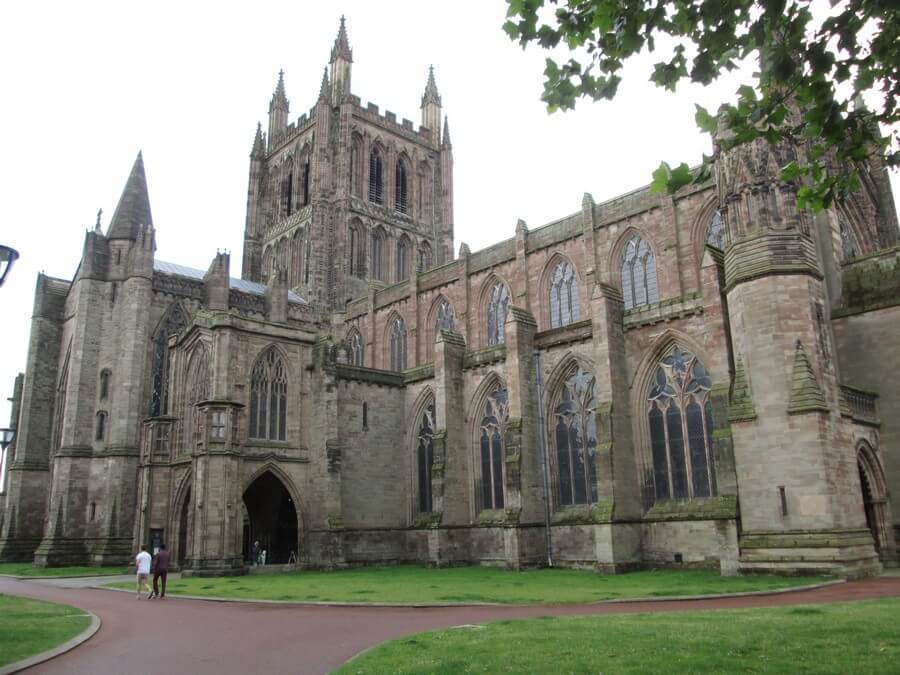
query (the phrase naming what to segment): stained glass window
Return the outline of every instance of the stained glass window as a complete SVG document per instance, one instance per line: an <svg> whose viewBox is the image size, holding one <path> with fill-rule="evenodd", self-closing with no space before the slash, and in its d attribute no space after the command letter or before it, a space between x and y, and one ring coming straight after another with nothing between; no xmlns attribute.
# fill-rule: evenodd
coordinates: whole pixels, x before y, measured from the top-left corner
<svg viewBox="0 0 900 675"><path fill-rule="evenodd" d="M407 366L406 333L405 323L402 317L396 316L391 320L390 343L390 369L394 371L400 371L405 370Z"/></svg>
<svg viewBox="0 0 900 675"><path fill-rule="evenodd" d="M502 282L498 282L491 288L488 300L487 315L487 336L489 345L493 345L502 344L505 340L505 325L510 303L510 295L507 286Z"/></svg>
<svg viewBox="0 0 900 675"><path fill-rule="evenodd" d="M577 287L577 281L573 267L568 261L561 261L554 266L550 279L549 299L550 311L550 320L551 328L557 328L578 321L579 317L579 311Z"/></svg>
<svg viewBox="0 0 900 675"><path fill-rule="evenodd" d="M551 428L555 446L558 501L559 505L589 504L597 502L597 487L595 461L597 443L595 381L593 375L575 366L563 384L554 407Z"/></svg>
<svg viewBox="0 0 900 675"><path fill-rule="evenodd" d="M431 483L433 458L433 444L435 408L433 399L424 410L420 419L417 437L418 494L418 511L424 513L431 512L433 508Z"/></svg>
<svg viewBox="0 0 900 675"><path fill-rule="evenodd" d="M152 386L150 412L150 416L154 417L168 414L169 353L168 348L168 341L170 336L181 331L186 325L186 317L178 304L173 304L154 335L153 342L152 369Z"/></svg>
<svg viewBox="0 0 900 675"><path fill-rule="evenodd" d="M508 418L508 393L505 387L498 387L487 397L480 425L481 487L482 509L502 509L504 505L504 441L505 429Z"/></svg>
<svg viewBox="0 0 900 675"><path fill-rule="evenodd" d="M625 310L657 302L658 294L655 259L648 243L639 236L635 236L626 244L623 256L622 271L622 288Z"/></svg>
<svg viewBox="0 0 900 675"><path fill-rule="evenodd" d="M270 347L257 358L251 376L249 438L282 441L286 439L287 372L282 358L274 347Z"/></svg>
<svg viewBox="0 0 900 675"><path fill-rule="evenodd" d="M713 496L716 489L712 437L713 421L709 394L711 382L702 362L692 354L676 346L672 353L661 360L656 369L648 398L648 417L650 441L650 453L653 464L654 495L657 500L673 498L682 499Z"/></svg>

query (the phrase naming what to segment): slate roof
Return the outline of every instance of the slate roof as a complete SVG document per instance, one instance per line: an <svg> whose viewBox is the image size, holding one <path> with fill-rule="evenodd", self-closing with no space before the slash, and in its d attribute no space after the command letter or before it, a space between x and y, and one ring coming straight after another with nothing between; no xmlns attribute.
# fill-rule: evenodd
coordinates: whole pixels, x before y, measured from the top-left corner
<svg viewBox="0 0 900 675"><path fill-rule="evenodd" d="M177 264L154 259L154 270L163 273L202 281L205 275L205 271ZM261 283L253 282L236 278L229 278L230 288L236 290L259 296L265 296L266 285ZM292 291L288 291L288 298L290 302L297 304L308 304L305 300Z"/></svg>

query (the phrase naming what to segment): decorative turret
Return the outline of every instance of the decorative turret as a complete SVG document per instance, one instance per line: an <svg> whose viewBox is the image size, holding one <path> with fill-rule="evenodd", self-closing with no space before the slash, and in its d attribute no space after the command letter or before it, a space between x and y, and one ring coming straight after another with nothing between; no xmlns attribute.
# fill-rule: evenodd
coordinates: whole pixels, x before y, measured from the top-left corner
<svg viewBox="0 0 900 675"><path fill-rule="evenodd" d="M283 76L283 70L280 70L276 89L271 100L269 110L269 123L268 140L271 143L286 130L289 113L289 102L286 97Z"/></svg>
<svg viewBox="0 0 900 675"><path fill-rule="evenodd" d="M328 74L328 68L327 66L324 68L322 81L320 87L319 100L327 100L329 97L330 88L330 84Z"/></svg>
<svg viewBox="0 0 900 675"><path fill-rule="evenodd" d="M339 104L343 96L351 94L351 82L352 50L349 45L345 24L345 17L341 16L339 30L332 49L330 62L331 72L331 95L333 104Z"/></svg>
<svg viewBox="0 0 900 675"><path fill-rule="evenodd" d="M439 138L441 118L441 98L438 92L436 85L433 66L429 66L429 74L425 90L421 100L421 125L431 130L433 139L436 144L439 142Z"/></svg>
<svg viewBox="0 0 900 675"><path fill-rule="evenodd" d="M140 225L152 225L152 218L142 156L139 152L133 166L127 182L112 218L107 233L107 239L135 239Z"/></svg>
<svg viewBox="0 0 900 675"><path fill-rule="evenodd" d="M442 138L442 147L447 148L452 148L452 144L450 138L448 119L447 116L444 116L444 122Z"/></svg>

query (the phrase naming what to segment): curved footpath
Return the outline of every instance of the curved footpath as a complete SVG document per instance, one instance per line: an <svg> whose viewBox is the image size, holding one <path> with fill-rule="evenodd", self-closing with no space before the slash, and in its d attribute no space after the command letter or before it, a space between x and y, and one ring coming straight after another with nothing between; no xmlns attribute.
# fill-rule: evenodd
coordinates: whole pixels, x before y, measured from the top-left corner
<svg viewBox="0 0 900 675"><path fill-rule="evenodd" d="M376 644L414 632L505 619L551 616L744 608L858 600L900 596L900 577L880 577L787 593L694 600L672 600L560 606L473 606L423 608L280 605L252 603L226 603L172 598L136 601L133 594L88 588L70 588L0 577L0 593L30 597L73 605L94 612L102 621L102 629L82 646L26 671L37 673L117 673L121 675L180 672L222 674L254 672L279 673L327 673L357 653Z"/></svg>

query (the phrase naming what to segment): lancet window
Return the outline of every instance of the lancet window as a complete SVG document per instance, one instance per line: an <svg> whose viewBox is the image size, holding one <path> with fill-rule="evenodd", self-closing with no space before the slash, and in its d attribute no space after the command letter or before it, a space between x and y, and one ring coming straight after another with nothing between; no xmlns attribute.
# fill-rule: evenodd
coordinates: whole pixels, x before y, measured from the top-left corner
<svg viewBox="0 0 900 675"><path fill-rule="evenodd" d="M97 441L101 441L105 440L106 432L107 412L103 411L98 411L96 415L95 440Z"/></svg>
<svg viewBox="0 0 900 675"><path fill-rule="evenodd" d="M382 230L377 229L372 232L371 245L371 278L378 280L383 280L384 268L384 240L385 236Z"/></svg>
<svg viewBox="0 0 900 675"><path fill-rule="evenodd" d="M287 373L282 357L274 347L270 347L257 358L251 376L250 391L249 436L254 439L281 441L286 440L287 390Z"/></svg>
<svg viewBox="0 0 900 675"><path fill-rule="evenodd" d="M481 472L480 480L481 504L482 509L502 509L504 505L504 439L508 417L508 393L506 387L498 386L486 399L479 427L480 462Z"/></svg>
<svg viewBox="0 0 900 675"><path fill-rule="evenodd" d="M422 242L419 247L418 254L418 271L422 272L431 268L433 264L433 256L431 246L426 242Z"/></svg>
<svg viewBox="0 0 900 675"><path fill-rule="evenodd" d="M99 381L99 397L102 401L109 397L109 391L111 375L111 371L107 369L101 370Z"/></svg>
<svg viewBox="0 0 900 675"><path fill-rule="evenodd" d="M210 377L208 353L205 347L199 346L193 352L190 358L185 380L189 388L185 403L186 409L182 419L187 421L187 427L185 431L185 445L188 452L192 449L195 443L205 431L201 418L200 411L197 404L209 399L210 389Z"/></svg>
<svg viewBox="0 0 900 675"><path fill-rule="evenodd" d="M557 501L559 505L589 504L597 502L597 486L595 460L597 445L595 377L578 366L574 366L558 393L553 409L550 427L555 451Z"/></svg>
<svg viewBox="0 0 900 675"><path fill-rule="evenodd" d="M557 328L578 321L579 317L579 311L577 281L573 266L567 261L560 261L554 267L550 278L549 299L551 328Z"/></svg>
<svg viewBox="0 0 900 675"><path fill-rule="evenodd" d="M390 369L394 371L401 371L406 369L407 365L407 339L405 323L402 317L396 316L391 320L390 331Z"/></svg>
<svg viewBox="0 0 900 675"><path fill-rule="evenodd" d="M453 307L447 299L442 299L439 304L435 313L435 317L434 334L437 335L440 330L446 330L451 331L455 330L455 320Z"/></svg>
<svg viewBox="0 0 900 675"><path fill-rule="evenodd" d="M419 421L416 446L418 475L418 510L422 513L427 513L433 511L432 491L431 480L434 449L433 438L435 426L435 405L433 399L425 408Z"/></svg>
<svg viewBox="0 0 900 675"><path fill-rule="evenodd" d="M152 388L151 395L150 416L154 417L168 414L168 405L169 359L168 341L171 336L181 331L186 326L186 318L179 305L174 304L168 312L153 338L152 374Z"/></svg>
<svg viewBox="0 0 900 675"><path fill-rule="evenodd" d="M365 278L365 238L363 233L363 229L360 223L356 222L350 226L349 233L350 242L349 261L349 269L351 275L359 278Z"/></svg>
<svg viewBox="0 0 900 675"><path fill-rule="evenodd" d="M502 344L505 340L505 325L510 303L510 295L507 286L502 282L498 281L491 289L488 297L487 318L487 340L489 345L493 345Z"/></svg>
<svg viewBox="0 0 900 675"><path fill-rule="evenodd" d="M361 335L357 330L353 329L348 335L346 342L348 359L349 363L356 366L363 366L363 349Z"/></svg>
<svg viewBox="0 0 900 675"><path fill-rule="evenodd" d="M658 298L658 292L655 259L648 243L639 236L635 236L626 245L623 256L622 271L622 288L625 310L657 302Z"/></svg>
<svg viewBox="0 0 900 675"><path fill-rule="evenodd" d="M409 240L405 237L401 237L397 244L396 281L404 281L409 275L409 261L410 245Z"/></svg>
<svg viewBox="0 0 900 675"><path fill-rule="evenodd" d="M709 398L711 382L704 365L696 356L676 346L672 353L662 359L656 369L647 401L647 411L654 484L654 495L657 500L708 497L716 494L715 470L712 442L713 423L712 408Z"/></svg>
<svg viewBox="0 0 900 675"><path fill-rule="evenodd" d="M725 231L722 216L720 211L716 210L710 222L706 237L706 244L723 251L725 247Z"/></svg>
<svg viewBox="0 0 900 675"><path fill-rule="evenodd" d="M408 211L408 189L407 170L404 162L398 160L395 171L395 210L405 215Z"/></svg>

